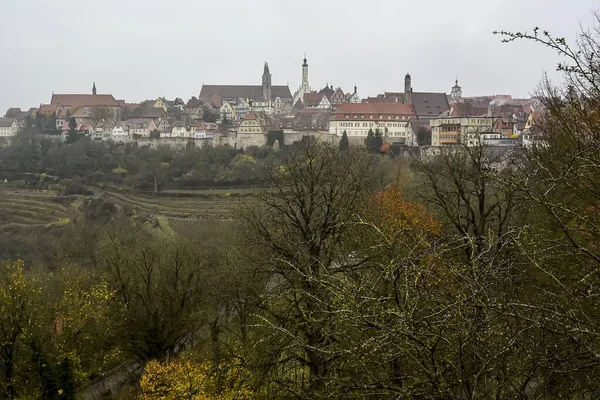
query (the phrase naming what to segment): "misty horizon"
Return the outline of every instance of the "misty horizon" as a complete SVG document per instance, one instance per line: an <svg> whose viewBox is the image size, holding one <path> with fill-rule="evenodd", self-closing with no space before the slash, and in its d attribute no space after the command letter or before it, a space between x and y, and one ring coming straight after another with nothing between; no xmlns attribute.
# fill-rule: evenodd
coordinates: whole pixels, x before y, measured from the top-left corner
<svg viewBox="0 0 600 400"><path fill-rule="evenodd" d="M269 62L274 85L288 85L293 93L300 84L302 58L306 52L310 69L310 85L315 91L328 84L350 93L356 83L361 99L388 91L402 91L404 74L411 72L414 91L448 93L457 78L465 97L500 94L524 97L532 95L545 72L558 81L555 67L559 59L551 50L528 43L501 44L501 38L492 34L494 30L530 31L535 26L571 40L579 30L578 21L586 28L596 3L586 0L549 5L539 0L524 3L510 0L483 4L470 1L448 4L442 2L403 5L383 0L372 2L366 11L347 3L343 8L337 2L319 3L312 1L297 3L266 1L254 4L235 1L225 5L182 2L170 7L158 1L121 3L114 1L85 5L85 13L80 2L66 0L45 4L29 1L6 0L0 6L0 13L11 17L0 28L3 38L0 49L11 61L0 66L0 110L18 106L25 110L49 102L52 93L91 93L92 82L96 83L98 91L132 103L159 97L188 99L198 95L203 84L260 84L263 62Z"/></svg>

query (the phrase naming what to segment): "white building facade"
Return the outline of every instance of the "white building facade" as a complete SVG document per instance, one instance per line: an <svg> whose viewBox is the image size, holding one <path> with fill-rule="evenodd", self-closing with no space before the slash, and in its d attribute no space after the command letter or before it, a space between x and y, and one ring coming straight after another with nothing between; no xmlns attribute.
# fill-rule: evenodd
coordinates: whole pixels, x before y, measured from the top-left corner
<svg viewBox="0 0 600 400"><path fill-rule="evenodd" d="M8 119L0 118L0 137L8 137L15 136L18 132L19 127L18 123L16 119Z"/></svg>
<svg viewBox="0 0 600 400"><path fill-rule="evenodd" d="M399 143L407 145L413 145L416 143L413 125L416 121L416 116L412 107L408 104L390 103L346 103L340 105L331 118L329 124L329 134L338 136L342 136L345 131L350 140L356 143L366 138L370 130L374 132L378 130L382 134L385 143Z"/></svg>

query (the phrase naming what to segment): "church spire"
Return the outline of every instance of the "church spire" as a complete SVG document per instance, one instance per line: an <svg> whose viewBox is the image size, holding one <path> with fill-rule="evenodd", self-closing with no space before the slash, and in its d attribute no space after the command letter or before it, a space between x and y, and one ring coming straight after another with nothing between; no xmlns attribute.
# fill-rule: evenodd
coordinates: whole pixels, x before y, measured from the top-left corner
<svg viewBox="0 0 600 400"><path fill-rule="evenodd" d="M456 78L455 82L455 86L452 87L451 92L451 96L453 100L458 101L462 98L462 89L459 85L458 83L458 79Z"/></svg>
<svg viewBox="0 0 600 400"><path fill-rule="evenodd" d="M269 70L268 64L266 61L264 65L264 70L262 78L263 97L266 101L270 102L271 100L272 89L271 88L271 74Z"/></svg>
<svg viewBox="0 0 600 400"><path fill-rule="evenodd" d="M305 93L310 91L309 81L308 74L308 65L306 55L305 53L304 56L302 67L302 82L301 87L304 91Z"/></svg>
<svg viewBox="0 0 600 400"><path fill-rule="evenodd" d="M96 95L97 92L95 82L93 83L92 94L95 95Z"/></svg>

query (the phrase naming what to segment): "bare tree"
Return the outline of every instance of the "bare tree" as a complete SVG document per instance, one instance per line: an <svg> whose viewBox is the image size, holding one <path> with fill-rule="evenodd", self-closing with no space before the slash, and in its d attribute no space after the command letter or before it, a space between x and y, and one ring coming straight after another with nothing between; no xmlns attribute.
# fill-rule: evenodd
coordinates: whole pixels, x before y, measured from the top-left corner
<svg viewBox="0 0 600 400"><path fill-rule="evenodd" d="M268 169L266 180L271 189L262 193L246 211L245 223L253 248L259 251L252 258L257 271L264 279L266 290L258 307L262 310L256 325L264 332L262 343L267 352L261 360L272 382L302 398L325 396L327 383L336 374L333 365L339 355L335 352L336 343L342 340L333 325L334 302L329 287L329 278L345 268L342 262L348 255L345 240L355 214L372 188L377 169L377 159L353 148L341 154L336 146L309 140L282 155L282 159Z"/></svg>
<svg viewBox="0 0 600 400"><path fill-rule="evenodd" d="M420 199L438 213L446 225L452 228L451 232L458 235L466 245L473 241L475 246L465 246L469 258L485 250L487 240L490 234L496 239L505 238L515 220L521 223L519 211L521 204L518 197L520 192L519 182L516 172L516 160L522 157L519 151L488 147L479 139L473 143L465 144L439 149L439 153L417 160L413 166L417 173L417 194Z"/></svg>

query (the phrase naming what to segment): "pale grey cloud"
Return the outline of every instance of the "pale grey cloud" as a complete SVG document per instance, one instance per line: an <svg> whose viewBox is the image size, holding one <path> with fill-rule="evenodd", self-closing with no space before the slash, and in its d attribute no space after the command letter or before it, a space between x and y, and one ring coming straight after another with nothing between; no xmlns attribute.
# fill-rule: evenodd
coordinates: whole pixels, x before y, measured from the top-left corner
<svg viewBox="0 0 600 400"><path fill-rule="evenodd" d="M575 38L579 21L585 25L591 22L591 11L599 6L593 0L491 0L417 1L379 0L363 1L313 0L297 1L281 0L179 1L139 0L0 0L0 55L0 114L11 106L26 108L50 101L51 93L88 92L95 80L100 92L111 93L117 98L136 101L159 96L188 98L199 93L202 83L260 83L263 61L269 61L274 84L290 84L293 91L300 83L301 59L306 51L310 66L310 82L314 89L332 83L349 91L355 82L362 96L403 89L403 75L409 70L413 78L413 89L419 91L449 91L455 77L459 78L465 95L501 93L524 97L534 90L544 70L552 72L558 59L553 52L530 43L501 44L491 33L495 29L527 30L537 25L567 38Z"/></svg>

